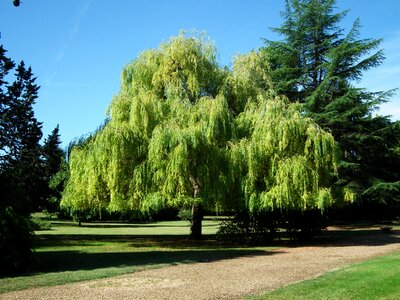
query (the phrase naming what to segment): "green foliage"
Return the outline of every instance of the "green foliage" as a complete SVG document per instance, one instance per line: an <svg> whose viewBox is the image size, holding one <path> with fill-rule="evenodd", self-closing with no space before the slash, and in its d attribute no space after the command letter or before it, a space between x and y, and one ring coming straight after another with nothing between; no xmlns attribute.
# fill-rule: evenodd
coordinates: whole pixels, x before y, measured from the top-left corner
<svg viewBox="0 0 400 300"><path fill-rule="evenodd" d="M277 218L275 218L273 213L267 213L263 212L251 213L247 210L243 210L236 213L232 219L227 219L222 221L216 236L219 241L231 243L248 244L263 244L271 242L275 238L278 227Z"/></svg>
<svg viewBox="0 0 400 300"><path fill-rule="evenodd" d="M232 173L242 188L243 196L245 200L245 207L252 211L260 209L269 210L302 210L317 208L322 211L333 203L333 196L330 188L332 177L336 172L336 147L333 137L307 118L301 115L297 105L287 105L283 99L268 99L260 98L256 106L243 112L238 118L241 124L247 124L247 134L237 143L232 145L231 149Z"/></svg>
<svg viewBox="0 0 400 300"><path fill-rule="evenodd" d="M58 212L61 199L61 194L64 188L64 182L66 182L68 175L68 167L65 161L64 152L60 146L61 142L59 132L59 126L57 125L56 127L44 142L42 149L43 163L43 174L44 188L42 209L50 213Z"/></svg>
<svg viewBox="0 0 400 300"><path fill-rule="evenodd" d="M339 22L346 16L347 11L336 13L335 0L287 0L282 26L273 29L284 38L280 41L266 41L266 46L260 50L265 60L269 62L271 80L278 94L285 94L291 102L299 102L303 104L302 108L303 114L311 118L324 129L330 131L339 144L341 152L341 160L338 165L339 179L336 184L351 198L357 198L367 202L377 198L370 193L385 186L385 202L395 197L397 190L388 186L396 185L399 180L399 170L400 156L393 149L397 148L400 132L398 122L391 122L388 117L373 116L378 105L386 101L394 92L373 92L360 88L356 88L354 84L360 80L364 72L381 64L384 58L383 51L378 49L382 40L368 39L360 39L360 23L357 19L346 35Z"/></svg>
<svg viewBox="0 0 400 300"><path fill-rule="evenodd" d="M314 208L303 211L299 210L261 210L254 212L247 210L238 211L233 218L222 221L217 233L217 239L221 241L245 244L267 244L276 239L286 238L292 241L305 241L310 239L321 233L326 226L326 217L322 215L319 209Z"/></svg>
<svg viewBox="0 0 400 300"><path fill-rule="evenodd" d="M1 273L11 273L18 272L28 267L30 262L32 233L29 220L30 212L39 206L41 193L41 169L39 141L42 135L41 125L34 116L33 107L36 100L39 87L35 83L31 68L26 68L23 61L16 68L14 62L6 56L6 50L0 45L0 184L0 267ZM9 73L15 68L15 75L14 79ZM11 83L6 81L13 78Z"/></svg>
<svg viewBox="0 0 400 300"><path fill-rule="evenodd" d="M31 221L31 226L32 230L36 231L43 230L50 230L51 228L51 224L50 222L43 219L39 217L32 217L30 221Z"/></svg>
<svg viewBox="0 0 400 300"><path fill-rule="evenodd" d="M203 209L220 211L230 208L280 210L317 208L323 210L333 202L330 184L336 170L335 144L333 138L310 120L303 117L298 106L289 104L273 92L266 69L267 65L259 52L237 57L232 72L217 65L214 46L201 35L189 36L182 34L164 43L157 49L146 51L123 69L120 93L112 100L108 113L109 120L85 140L73 148L70 155L70 177L64 193L61 205L74 213L103 210L120 211L141 210L145 212L156 212L169 207L193 207L192 225L201 223Z"/></svg>
<svg viewBox="0 0 400 300"><path fill-rule="evenodd" d="M223 73L218 67L215 61L215 51L212 43L204 41L204 37L187 37L181 35L164 44L158 49L144 52L133 62L124 68L122 75L121 93L113 99L109 109L110 121L85 144L72 150L70 158L71 178L67 186L63 201L64 206L85 209L106 207L111 210L141 209L146 210L163 208L166 204L171 205L193 202L193 187L191 180L210 187L201 192L204 198L216 194L209 189L221 187L215 182L208 182L212 172L218 172L217 167L211 170L206 166L213 162L218 164L225 141L232 135L232 124L227 104L223 97L217 95Z"/></svg>
<svg viewBox="0 0 400 300"><path fill-rule="evenodd" d="M60 212L60 203L63 192L68 181L70 174L68 164L63 157L59 166L59 170L52 176L49 183L49 187L51 191L51 196L48 198L46 211L49 213Z"/></svg>
<svg viewBox="0 0 400 300"><path fill-rule="evenodd" d="M178 216L180 219L190 221L192 218L192 210L187 208L181 208L178 213Z"/></svg>

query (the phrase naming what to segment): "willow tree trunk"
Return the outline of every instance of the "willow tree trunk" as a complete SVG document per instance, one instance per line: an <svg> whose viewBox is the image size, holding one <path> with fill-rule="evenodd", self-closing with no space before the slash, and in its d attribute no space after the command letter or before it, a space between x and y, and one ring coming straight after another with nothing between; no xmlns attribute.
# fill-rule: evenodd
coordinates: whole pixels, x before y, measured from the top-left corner
<svg viewBox="0 0 400 300"><path fill-rule="evenodd" d="M193 204L192 209L192 218L190 230L190 238L194 240L201 240L202 238L202 227L203 213L203 209L201 205L199 204Z"/></svg>
<svg viewBox="0 0 400 300"><path fill-rule="evenodd" d="M194 203L192 206L192 218L190 230L190 239L197 240L201 240L202 238L202 227L203 213L203 209L202 205L198 203ZM198 180L192 176L190 176L190 182L192 183L193 191L193 197L194 199L198 198L200 191L200 184Z"/></svg>

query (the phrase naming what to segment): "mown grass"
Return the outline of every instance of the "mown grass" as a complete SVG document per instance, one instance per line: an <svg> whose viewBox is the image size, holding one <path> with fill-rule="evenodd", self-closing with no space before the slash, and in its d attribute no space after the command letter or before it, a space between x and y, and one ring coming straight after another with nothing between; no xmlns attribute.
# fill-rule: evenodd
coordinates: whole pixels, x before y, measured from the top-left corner
<svg viewBox="0 0 400 300"><path fill-rule="evenodd" d="M50 286L85 280L95 279L114 276L151 268L159 268L165 266L185 263L213 261L247 255L264 253L272 248L263 247L241 248L236 246L222 245L216 242L214 235L218 227L218 220L205 220L203 230L205 239L199 242L188 240L189 223L185 221L176 221L145 224L117 223L83 223L81 227L71 221L51 220L52 225L51 230L37 231L35 244L34 263L29 273L18 276L0 278L0 293L40 286Z"/></svg>
<svg viewBox="0 0 400 300"><path fill-rule="evenodd" d="M253 300L280 299L362 299L400 299L400 251L391 254L379 257L360 263L352 265L342 269L328 273L312 280L305 281L282 288L276 290L258 297L254 297L248 298Z"/></svg>

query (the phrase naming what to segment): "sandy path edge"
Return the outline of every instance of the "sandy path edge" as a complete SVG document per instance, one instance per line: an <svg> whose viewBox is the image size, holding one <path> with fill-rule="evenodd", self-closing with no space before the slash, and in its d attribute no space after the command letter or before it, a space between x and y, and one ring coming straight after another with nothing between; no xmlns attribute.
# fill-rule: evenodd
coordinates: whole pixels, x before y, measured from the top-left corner
<svg viewBox="0 0 400 300"><path fill-rule="evenodd" d="M109 278L68 284L51 287L42 287L0 294L0 299L240 299L246 295L262 293L292 283L312 278L329 271L376 256L400 250L400 230L389 235L378 232L360 239L349 239L344 242L331 245L306 246L281 248L262 255L248 256L217 261L171 266L159 269L146 270Z"/></svg>

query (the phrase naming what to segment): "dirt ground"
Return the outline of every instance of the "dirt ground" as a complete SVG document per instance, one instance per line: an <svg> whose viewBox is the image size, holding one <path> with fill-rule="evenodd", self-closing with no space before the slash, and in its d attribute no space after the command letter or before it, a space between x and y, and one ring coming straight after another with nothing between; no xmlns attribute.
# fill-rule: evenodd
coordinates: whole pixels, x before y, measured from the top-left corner
<svg viewBox="0 0 400 300"><path fill-rule="evenodd" d="M43 287L1 294L0 299L167 299L241 299L247 295L259 294L292 283L312 278L332 270L379 255L389 253L400 249L400 230L389 234L377 230L370 233L347 238L336 242L320 243L316 245L279 248L264 254L247 256L217 261L171 266L159 269L146 270L130 274L103 279L75 283L51 287Z"/></svg>

